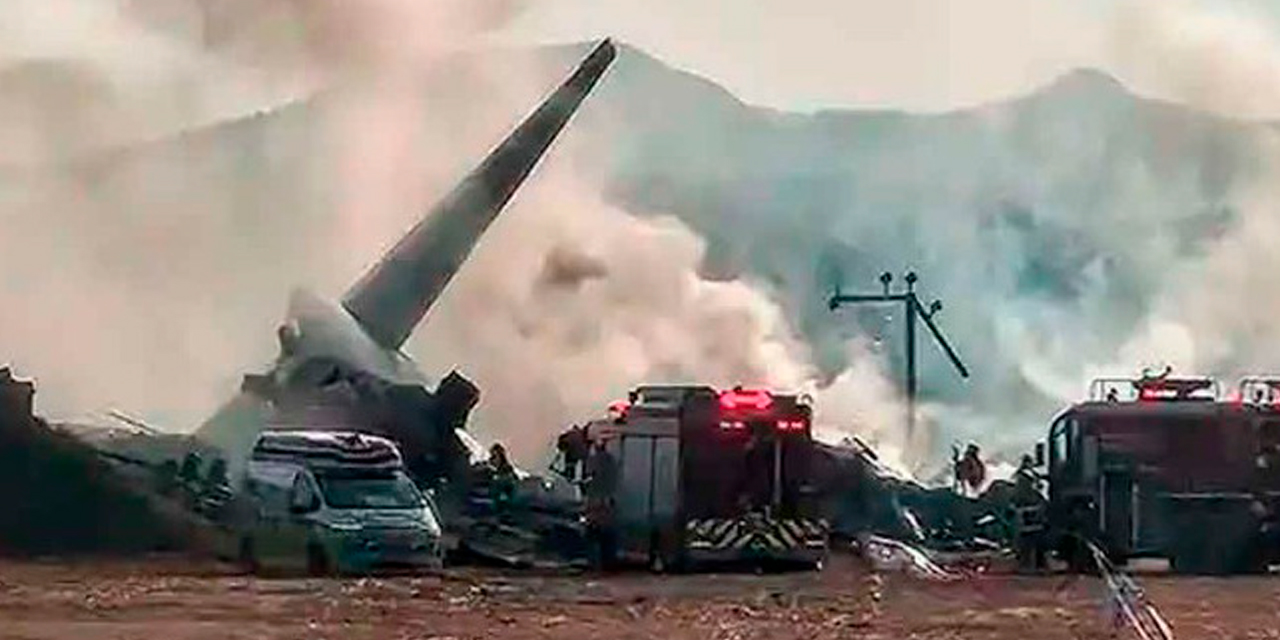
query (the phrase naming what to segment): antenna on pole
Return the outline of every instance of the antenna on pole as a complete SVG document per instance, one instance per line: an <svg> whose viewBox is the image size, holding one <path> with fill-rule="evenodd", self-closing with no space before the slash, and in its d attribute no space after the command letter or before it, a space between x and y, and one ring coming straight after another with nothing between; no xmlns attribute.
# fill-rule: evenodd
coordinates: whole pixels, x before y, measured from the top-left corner
<svg viewBox="0 0 1280 640"><path fill-rule="evenodd" d="M905 392L907 399L907 436L909 440L914 434L916 415L916 400L918 388L918 378L916 364L916 317L922 320L935 341L948 358L961 377L967 379L971 374L933 319L943 308L941 301L935 299L926 309L921 303L914 287L920 278L913 270L905 274L906 289L898 293L891 293L893 277L889 272L883 272L879 278L882 289L882 294L843 294L838 288L829 300L828 307L834 311L847 304L886 303L900 303L904 305L906 320L905 339L906 343Z"/></svg>

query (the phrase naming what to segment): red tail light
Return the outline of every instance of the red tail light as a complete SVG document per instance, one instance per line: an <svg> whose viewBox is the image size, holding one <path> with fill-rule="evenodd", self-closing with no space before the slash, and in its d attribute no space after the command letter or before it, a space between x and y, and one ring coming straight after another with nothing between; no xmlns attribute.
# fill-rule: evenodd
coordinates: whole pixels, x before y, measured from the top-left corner
<svg viewBox="0 0 1280 640"><path fill-rule="evenodd" d="M798 420L779 420L776 426L778 431L791 432L800 432L805 430L805 422Z"/></svg>

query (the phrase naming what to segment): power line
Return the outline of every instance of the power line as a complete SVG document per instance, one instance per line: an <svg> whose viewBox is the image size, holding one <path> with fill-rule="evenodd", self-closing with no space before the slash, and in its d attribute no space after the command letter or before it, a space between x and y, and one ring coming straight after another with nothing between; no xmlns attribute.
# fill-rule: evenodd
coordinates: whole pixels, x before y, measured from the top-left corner
<svg viewBox="0 0 1280 640"><path fill-rule="evenodd" d="M889 272L883 272L879 279L882 286L882 294L842 294L839 289L830 297L829 308L834 312L841 306L852 304L869 304L900 303L904 305L906 322L905 340L906 344L906 362L907 432L908 440L914 435L918 381L916 361L916 318L922 320L936 342L946 355L962 378L969 378L969 371L942 333L933 318L942 308L942 302L934 299L926 309L921 303L915 291L918 275L914 272L909 272L905 275L906 289L895 294L890 291L893 277Z"/></svg>

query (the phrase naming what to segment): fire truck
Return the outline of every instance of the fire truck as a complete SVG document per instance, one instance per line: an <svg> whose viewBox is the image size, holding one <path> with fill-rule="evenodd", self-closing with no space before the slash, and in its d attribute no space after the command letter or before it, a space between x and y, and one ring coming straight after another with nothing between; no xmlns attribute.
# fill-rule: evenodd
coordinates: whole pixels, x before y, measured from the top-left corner
<svg viewBox="0 0 1280 640"><path fill-rule="evenodd" d="M585 433L593 447L600 444L616 462L619 473L613 492L612 531L619 561L646 562L656 570L685 568L709 562L800 563L819 569L827 554L828 524L818 513L819 503L813 493L810 462L814 449L811 431L812 408L805 399L756 389L717 390L706 386L644 386L631 391L628 401L611 406L611 418L589 424Z"/></svg>
<svg viewBox="0 0 1280 640"><path fill-rule="evenodd" d="M1036 462L1044 466L1048 487L1043 542L1076 569L1088 569L1089 561L1082 540L1096 541L1116 563L1139 557L1164 557L1178 573L1237 573L1258 571L1277 561L1280 500L1280 378L1248 377L1225 399L1217 382L1209 378L1172 378L1167 371L1159 376L1144 375L1137 379L1100 379L1091 384L1089 399L1060 413L1052 422L1047 442L1036 445Z"/></svg>

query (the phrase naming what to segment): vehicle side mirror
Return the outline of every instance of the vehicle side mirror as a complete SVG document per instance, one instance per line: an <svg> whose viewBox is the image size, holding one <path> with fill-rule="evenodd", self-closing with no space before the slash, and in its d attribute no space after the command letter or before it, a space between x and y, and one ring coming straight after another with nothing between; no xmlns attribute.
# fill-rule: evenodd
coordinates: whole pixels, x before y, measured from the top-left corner
<svg viewBox="0 0 1280 640"><path fill-rule="evenodd" d="M1046 450L1045 443L1041 442L1037 442L1035 445L1034 458L1035 465L1039 467L1046 465Z"/></svg>

